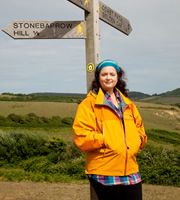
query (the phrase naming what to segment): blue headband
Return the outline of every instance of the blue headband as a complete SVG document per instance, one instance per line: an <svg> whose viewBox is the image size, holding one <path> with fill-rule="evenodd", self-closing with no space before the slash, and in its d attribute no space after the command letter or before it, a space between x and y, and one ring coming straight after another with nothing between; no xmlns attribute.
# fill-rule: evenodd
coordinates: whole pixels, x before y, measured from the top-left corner
<svg viewBox="0 0 180 200"><path fill-rule="evenodd" d="M112 60L108 59L109 60L105 60L99 63L97 67L99 72L102 68L106 67L110 67L108 66L113 67L114 67L119 74L120 68L117 62L116 62Z"/></svg>

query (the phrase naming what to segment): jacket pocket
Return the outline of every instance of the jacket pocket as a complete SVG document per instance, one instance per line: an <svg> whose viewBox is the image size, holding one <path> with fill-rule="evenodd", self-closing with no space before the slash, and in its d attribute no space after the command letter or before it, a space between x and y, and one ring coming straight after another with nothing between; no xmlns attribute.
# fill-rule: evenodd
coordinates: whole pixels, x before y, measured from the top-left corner
<svg viewBox="0 0 180 200"><path fill-rule="evenodd" d="M133 115L129 113L128 113L124 115L124 120L126 135L127 145L135 150L133 150L136 154L139 150L141 145L141 142L140 133L139 133L135 123Z"/></svg>
<svg viewBox="0 0 180 200"><path fill-rule="evenodd" d="M104 120L106 121L102 121L102 129L104 144L105 151L103 152L108 153L121 154L125 149L125 140L124 135L123 128L119 121L115 120Z"/></svg>

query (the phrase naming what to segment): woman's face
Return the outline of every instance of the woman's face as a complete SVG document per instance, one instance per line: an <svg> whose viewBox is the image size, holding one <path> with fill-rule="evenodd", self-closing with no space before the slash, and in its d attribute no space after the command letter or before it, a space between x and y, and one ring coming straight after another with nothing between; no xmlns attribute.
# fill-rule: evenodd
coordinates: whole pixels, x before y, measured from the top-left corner
<svg viewBox="0 0 180 200"><path fill-rule="evenodd" d="M117 83L118 77L116 69L114 67L108 66L110 67L106 67L102 68L99 74L99 81L101 86L105 92L112 92Z"/></svg>

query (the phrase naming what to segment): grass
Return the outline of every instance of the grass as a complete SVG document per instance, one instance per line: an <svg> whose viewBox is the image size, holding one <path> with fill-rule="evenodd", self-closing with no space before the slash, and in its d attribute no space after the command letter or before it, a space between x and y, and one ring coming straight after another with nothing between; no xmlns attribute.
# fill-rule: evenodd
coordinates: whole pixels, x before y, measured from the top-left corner
<svg viewBox="0 0 180 200"><path fill-rule="evenodd" d="M160 129L177 132L180 133L180 108L171 106L169 105L163 105L151 103L143 102L136 102L136 105L140 113L144 123L146 131L148 129Z"/></svg>
<svg viewBox="0 0 180 200"><path fill-rule="evenodd" d="M61 116L62 118L72 116L70 117L74 117L75 116L78 105L77 103L69 103L49 102L16 102L0 101L0 105L1 115L6 116L6 117L10 114L12 113L20 115L25 115L30 113L34 113L39 116L49 117L56 116Z"/></svg>
<svg viewBox="0 0 180 200"><path fill-rule="evenodd" d="M147 130L146 133L149 138L153 141L157 143L164 144L171 144L175 146L180 146L180 134L179 134L175 132L171 132L163 130L155 129L150 129L152 130Z"/></svg>

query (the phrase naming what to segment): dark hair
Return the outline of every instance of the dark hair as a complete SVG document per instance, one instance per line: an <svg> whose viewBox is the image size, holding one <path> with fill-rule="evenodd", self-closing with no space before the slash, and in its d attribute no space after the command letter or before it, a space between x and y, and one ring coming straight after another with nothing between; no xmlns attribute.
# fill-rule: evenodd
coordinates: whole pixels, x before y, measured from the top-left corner
<svg viewBox="0 0 180 200"><path fill-rule="evenodd" d="M126 84L127 85L125 80L127 80L126 75L125 77L125 72L121 69L123 68L120 68L120 72L119 73L117 72L118 77L118 81L115 87L119 89L127 98L128 96L128 89L126 88ZM92 82L91 86L91 90L96 91L94 92L98 93L99 89L101 86L99 80L99 76L100 70L99 72L97 68L96 67L95 73L95 77L93 81Z"/></svg>

